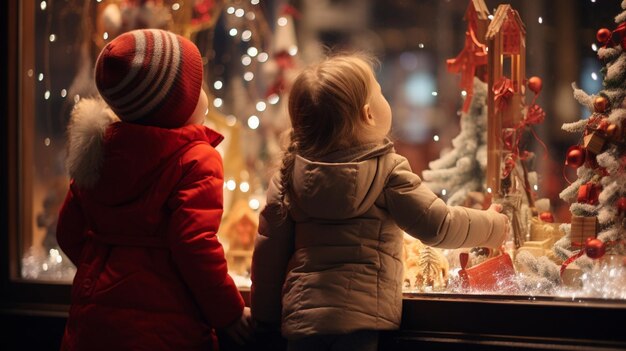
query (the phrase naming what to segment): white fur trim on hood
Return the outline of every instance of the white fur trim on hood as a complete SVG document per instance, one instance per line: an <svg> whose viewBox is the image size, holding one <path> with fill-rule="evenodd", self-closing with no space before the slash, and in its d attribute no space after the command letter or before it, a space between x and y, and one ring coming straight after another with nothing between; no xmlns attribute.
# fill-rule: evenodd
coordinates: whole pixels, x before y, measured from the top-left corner
<svg viewBox="0 0 626 351"><path fill-rule="evenodd" d="M94 185L98 181L100 168L102 166L104 153L103 146L105 131L109 125L119 120L102 99L98 98L84 98L76 104L71 114L71 118L68 127L68 153L66 162L66 166L70 175L74 180L76 185L83 187L89 187Z"/></svg>

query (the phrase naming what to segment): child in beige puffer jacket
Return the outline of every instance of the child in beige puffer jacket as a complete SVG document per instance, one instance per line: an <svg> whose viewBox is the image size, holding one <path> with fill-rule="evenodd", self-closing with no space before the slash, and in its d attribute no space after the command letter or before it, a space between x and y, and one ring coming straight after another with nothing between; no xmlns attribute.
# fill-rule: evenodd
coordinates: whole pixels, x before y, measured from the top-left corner
<svg viewBox="0 0 626 351"><path fill-rule="evenodd" d="M376 350L379 330L398 329L401 317L403 265L402 260L403 230L431 246L450 248L482 246L499 248L508 232L508 218L493 208L483 211L460 207L449 207L422 183L405 158L397 154L387 136L391 127L391 110L374 76L370 58L359 55L344 55L330 58L303 71L294 82L289 99L289 112L292 125L291 142L283 157L281 170L272 179L267 196L267 204L261 213L259 232L253 257L251 306L253 317L261 328L281 327L281 332L288 340L288 350Z"/></svg>

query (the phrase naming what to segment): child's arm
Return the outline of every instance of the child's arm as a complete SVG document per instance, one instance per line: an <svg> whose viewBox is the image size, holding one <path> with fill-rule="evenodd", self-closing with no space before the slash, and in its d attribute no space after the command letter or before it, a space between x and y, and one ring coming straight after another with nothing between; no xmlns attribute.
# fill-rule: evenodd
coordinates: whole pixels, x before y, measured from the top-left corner
<svg viewBox="0 0 626 351"><path fill-rule="evenodd" d="M59 246L72 262L76 266L78 266L81 252L86 238L84 232L85 230L84 215L78 201L75 197L71 185L63 204L60 210L57 225L56 233Z"/></svg>
<svg viewBox="0 0 626 351"><path fill-rule="evenodd" d="M223 249L216 235L221 219L223 211L223 169L221 157L215 149L207 144L201 144L191 148L181 158L182 179L167 203L172 211L167 237L173 260L177 266L183 279L188 286L207 321L215 328L222 328L230 325L242 316L244 305L242 298L228 271Z"/></svg>
<svg viewBox="0 0 626 351"><path fill-rule="evenodd" d="M267 206L261 211L258 234L256 240L252 263L252 280L251 303L252 314L255 320L261 322L261 326L272 326L276 327L280 325L282 305L281 300L282 296L281 292L285 277L288 263L293 253L293 236L294 224L288 214L284 219L281 215L277 197L280 186L278 177L274 177L269 185Z"/></svg>
<svg viewBox="0 0 626 351"><path fill-rule="evenodd" d="M397 163L389 178L385 192L385 200L390 213L400 227L409 234L419 239L426 245L447 248L470 247L482 246L489 247L499 247L504 241L508 224L508 218L504 215L492 210L488 211L477 210L458 206L448 206L429 189L416 174L412 172L408 162L405 158L398 156Z"/></svg>

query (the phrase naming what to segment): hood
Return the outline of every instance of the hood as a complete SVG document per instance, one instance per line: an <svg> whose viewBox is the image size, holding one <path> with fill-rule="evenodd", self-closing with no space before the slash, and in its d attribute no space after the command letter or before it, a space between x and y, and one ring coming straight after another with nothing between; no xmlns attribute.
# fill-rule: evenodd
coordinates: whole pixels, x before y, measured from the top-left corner
<svg viewBox="0 0 626 351"><path fill-rule="evenodd" d="M394 151L393 145L388 139L382 143L368 144L342 150L330 154L323 157L318 161L313 161L297 155L294 165L291 202L304 212L310 217L326 219L345 219L361 215L373 205L384 187L387 174L383 174L378 166L378 156Z"/></svg>
<svg viewBox="0 0 626 351"><path fill-rule="evenodd" d="M169 165L168 161L192 141L203 141L215 147L224 139L219 133L200 125L190 125L175 129L167 129L121 122L101 99L83 99L74 108L68 129L68 146L67 169L76 186L89 192L100 201L109 204L116 204L130 200L151 185L151 180L161 172L163 166Z"/></svg>

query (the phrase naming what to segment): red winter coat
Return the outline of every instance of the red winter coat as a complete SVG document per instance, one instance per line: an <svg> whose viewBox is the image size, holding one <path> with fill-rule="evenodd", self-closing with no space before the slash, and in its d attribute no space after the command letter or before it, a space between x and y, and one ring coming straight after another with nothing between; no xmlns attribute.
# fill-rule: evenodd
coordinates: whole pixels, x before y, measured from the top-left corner
<svg viewBox="0 0 626 351"><path fill-rule="evenodd" d="M70 146L68 164L72 180L69 192L60 213L57 231L59 245L78 268L72 290L72 302L62 346L65 350L212 350L216 344L213 329L227 326L240 317L243 310L243 300L227 270L223 249L216 236L222 214L223 168L220 156L214 148L222 139L221 135L203 126L193 125L171 130L112 121L100 101L87 100L75 109L69 130Z"/></svg>

